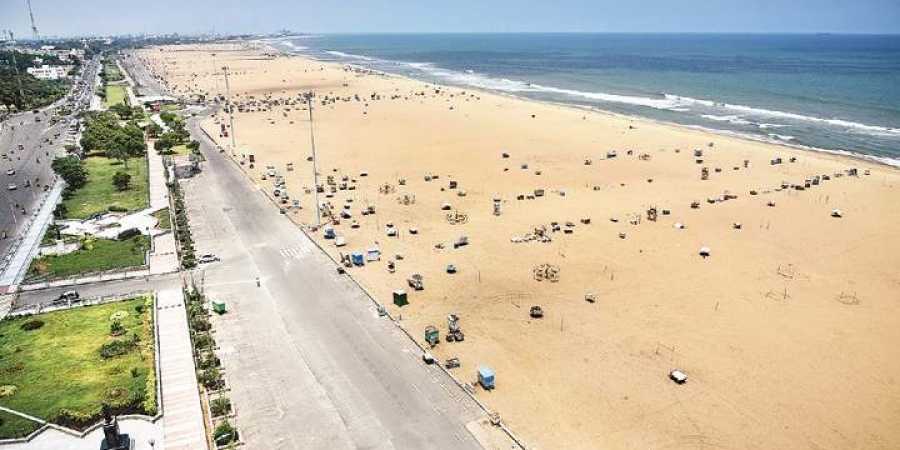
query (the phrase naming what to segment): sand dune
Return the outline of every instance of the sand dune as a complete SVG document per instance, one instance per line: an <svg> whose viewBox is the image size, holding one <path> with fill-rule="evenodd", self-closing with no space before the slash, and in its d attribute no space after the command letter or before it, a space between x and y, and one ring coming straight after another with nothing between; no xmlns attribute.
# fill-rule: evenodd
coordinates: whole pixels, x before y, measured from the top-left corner
<svg viewBox="0 0 900 450"><path fill-rule="evenodd" d="M612 115L360 71L298 57L259 58L264 49L243 44L218 44L199 47L162 47L139 53L177 94L224 94L225 85L214 67L229 65L232 96L244 112L235 112L236 158L264 190L272 191L272 179L260 179L269 164L286 178L287 191L303 208L287 214L300 225L315 223L308 114L297 94L315 91L315 131L321 184L334 177L336 193L323 198L337 215L347 203L351 216L334 227L348 245L339 249L318 230L314 234L324 248L336 256L378 245L383 259L348 271L384 303L412 272L424 275L425 290L411 293L408 307L389 306L415 337L430 323L446 332L446 314L458 313L466 339L461 343L442 342L433 351L442 358L460 357L457 377L474 382L476 366L486 363L497 371L497 390L476 393L536 449L741 448L764 449L845 448L885 449L900 447L900 357L895 343L900 342L900 171L848 158L804 151ZM544 263L560 270L558 281L536 281L533 270ZM230 140L219 135L222 113L203 125L231 153ZM688 373L689 382L677 386L666 377L676 367ZM545 318L530 319L530 306L543 306ZM534 239L535 228L546 227L550 242ZM501 215L493 215L493 198L501 198ZM452 248L458 237L467 236L468 246ZM388 223L399 231L399 237L386 236ZM659 212L655 222L647 218L650 207ZM697 254L703 246L711 250L708 259ZM353 190L338 189L344 176ZM388 259L396 263L395 273L387 271ZM370 204L376 214L360 214ZM459 271L446 274L448 263Z"/></svg>

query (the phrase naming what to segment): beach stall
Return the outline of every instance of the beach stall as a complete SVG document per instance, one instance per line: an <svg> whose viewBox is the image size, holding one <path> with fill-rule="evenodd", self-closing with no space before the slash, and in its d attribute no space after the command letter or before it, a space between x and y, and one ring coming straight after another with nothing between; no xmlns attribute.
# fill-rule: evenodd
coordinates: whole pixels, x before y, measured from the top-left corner
<svg viewBox="0 0 900 450"><path fill-rule="evenodd" d="M494 371L490 368L486 366L480 366L478 369L478 382L484 389L489 390L494 389L495 385L495 375Z"/></svg>
<svg viewBox="0 0 900 450"><path fill-rule="evenodd" d="M393 291L393 301L396 306L400 307L404 306L408 304L408 300L406 291L402 289L397 290Z"/></svg>
<svg viewBox="0 0 900 450"><path fill-rule="evenodd" d="M360 252L353 252L351 255L351 260L352 264L357 266L361 266L365 265L365 260L364 255Z"/></svg>

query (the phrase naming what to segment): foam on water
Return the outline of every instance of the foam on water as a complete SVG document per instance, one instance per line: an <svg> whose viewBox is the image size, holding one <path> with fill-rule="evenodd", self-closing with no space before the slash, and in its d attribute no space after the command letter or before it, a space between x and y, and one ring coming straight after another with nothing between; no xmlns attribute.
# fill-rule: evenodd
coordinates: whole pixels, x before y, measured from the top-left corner
<svg viewBox="0 0 900 450"><path fill-rule="evenodd" d="M459 71L442 68L432 63L395 61L325 49L326 54L348 62L353 61L387 71L402 72L417 71L438 82L515 94L544 94L561 99L583 100L649 108L657 110L684 113L712 121L741 126L753 126L761 130L794 126L789 122L816 124L836 131L890 138L900 137L900 129L866 124L837 118L825 118L789 112L662 93L657 96L639 96L570 89L481 74L473 70ZM776 133L755 134L716 128L711 129L695 125L691 127L719 133L783 144L793 141L792 146L867 159L900 168L900 160L887 157L863 154L841 150L822 149L798 144L796 136ZM772 118L785 120L789 123L774 123L763 121ZM302 50L306 48L291 45L293 49Z"/></svg>

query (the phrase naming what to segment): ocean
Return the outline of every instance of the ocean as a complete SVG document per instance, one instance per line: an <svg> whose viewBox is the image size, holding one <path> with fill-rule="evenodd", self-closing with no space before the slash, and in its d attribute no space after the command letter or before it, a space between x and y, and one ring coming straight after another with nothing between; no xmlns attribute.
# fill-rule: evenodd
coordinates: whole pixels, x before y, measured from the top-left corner
<svg viewBox="0 0 900 450"><path fill-rule="evenodd" d="M785 144L856 155L900 167L900 35L827 35L689 34L524 33L520 34L344 34L291 37L274 42L277 47L323 60L352 64L441 84L479 88L546 101L560 102Z"/></svg>

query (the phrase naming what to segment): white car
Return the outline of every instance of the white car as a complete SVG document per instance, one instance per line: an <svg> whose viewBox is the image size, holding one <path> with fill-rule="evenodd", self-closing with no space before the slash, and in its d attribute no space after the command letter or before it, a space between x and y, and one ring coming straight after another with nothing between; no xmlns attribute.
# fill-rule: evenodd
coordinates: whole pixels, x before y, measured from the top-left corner
<svg viewBox="0 0 900 450"><path fill-rule="evenodd" d="M204 255L200 255L197 261L202 264L215 262L220 260L218 257L212 254L202 254Z"/></svg>
<svg viewBox="0 0 900 450"><path fill-rule="evenodd" d="M15 169L10 169L6 171L6 174L9 176L14 176L16 172Z"/></svg>
<svg viewBox="0 0 900 450"><path fill-rule="evenodd" d="M9 185L8 183L7 189L11 191L11 190L15 190L17 189L17 185L14 183L10 183Z"/></svg>

